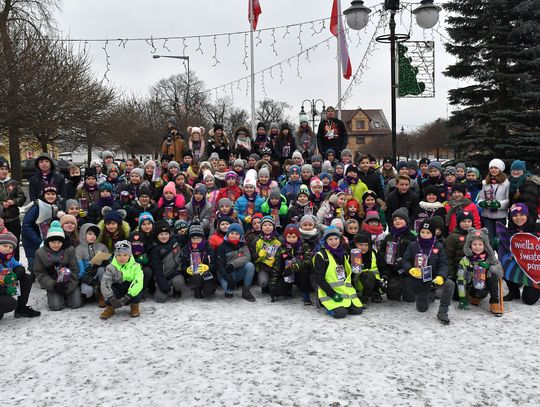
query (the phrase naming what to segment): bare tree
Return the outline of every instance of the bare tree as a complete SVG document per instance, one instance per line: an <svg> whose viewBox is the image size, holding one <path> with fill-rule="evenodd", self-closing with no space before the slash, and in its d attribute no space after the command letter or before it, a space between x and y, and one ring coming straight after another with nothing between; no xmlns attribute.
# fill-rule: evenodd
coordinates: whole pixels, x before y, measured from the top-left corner
<svg viewBox="0 0 540 407"><path fill-rule="evenodd" d="M285 115L285 111L291 107L288 103L274 100L272 99L265 99L259 102L256 111L256 119L266 124L274 123L280 123L284 121Z"/></svg>
<svg viewBox="0 0 540 407"><path fill-rule="evenodd" d="M250 124L249 119L250 115L245 109L239 108L232 108L227 122L225 125L227 131L232 134L232 133L237 127L241 125L246 125L249 129Z"/></svg>

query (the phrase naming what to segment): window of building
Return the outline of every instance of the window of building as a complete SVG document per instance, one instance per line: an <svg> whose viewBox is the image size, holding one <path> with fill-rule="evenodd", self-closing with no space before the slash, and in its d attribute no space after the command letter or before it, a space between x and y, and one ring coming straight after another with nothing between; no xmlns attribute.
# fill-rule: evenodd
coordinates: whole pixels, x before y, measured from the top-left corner
<svg viewBox="0 0 540 407"><path fill-rule="evenodd" d="M380 128L380 124L377 120L375 123L374 121L374 127L376 128Z"/></svg>
<svg viewBox="0 0 540 407"><path fill-rule="evenodd" d="M356 144L365 144L365 136L356 136Z"/></svg>
<svg viewBox="0 0 540 407"><path fill-rule="evenodd" d="M365 121L363 120L356 120L356 122L355 126L357 130L361 130L365 128Z"/></svg>

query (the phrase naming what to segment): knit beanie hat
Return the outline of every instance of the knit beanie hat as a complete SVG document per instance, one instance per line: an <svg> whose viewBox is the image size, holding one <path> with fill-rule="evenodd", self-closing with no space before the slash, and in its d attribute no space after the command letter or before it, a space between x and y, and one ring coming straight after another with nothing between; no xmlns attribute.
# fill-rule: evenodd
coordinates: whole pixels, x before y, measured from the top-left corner
<svg viewBox="0 0 540 407"><path fill-rule="evenodd" d="M108 182L104 182L100 184L99 183L98 190L101 191L109 191L112 195L113 189L112 185Z"/></svg>
<svg viewBox="0 0 540 407"><path fill-rule="evenodd" d="M510 217L520 213L524 215L529 216L529 209L527 205L523 203L515 203L510 209Z"/></svg>
<svg viewBox="0 0 540 407"><path fill-rule="evenodd" d="M114 247L114 254L115 256L121 254L128 254L130 257L132 254L132 247L131 243L127 240L123 240L117 242Z"/></svg>
<svg viewBox="0 0 540 407"><path fill-rule="evenodd" d="M167 168L169 169L173 168L177 168L180 172L180 166L178 162L174 161L170 161L168 164Z"/></svg>
<svg viewBox="0 0 540 407"><path fill-rule="evenodd" d="M289 170L289 175L292 175L294 173L299 174L301 173L301 169L300 167L296 165L292 165Z"/></svg>
<svg viewBox="0 0 540 407"><path fill-rule="evenodd" d="M135 168L131 170L130 175L135 174L139 176L141 178L143 178L144 174L144 172L142 168Z"/></svg>
<svg viewBox="0 0 540 407"><path fill-rule="evenodd" d="M325 173L333 174L334 170L330 161L327 160L323 162L321 170L324 174Z"/></svg>
<svg viewBox="0 0 540 407"><path fill-rule="evenodd" d="M92 177L96 178L97 176L97 172L95 167L91 167L86 169L84 175L84 179L87 179L88 177Z"/></svg>
<svg viewBox="0 0 540 407"><path fill-rule="evenodd" d="M233 205L232 201L228 198L221 198L218 203L218 209L220 209L224 206L227 206L232 207Z"/></svg>
<svg viewBox="0 0 540 407"><path fill-rule="evenodd" d="M420 166L424 164L429 166L430 162L429 158L428 158L425 157L420 159L419 164Z"/></svg>
<svg viewBox="0 0 540 407"><path fill-rule="evenodd" d="M0 235L0 245L4 244L8 244L16 248L18 241L17 237L13 234L11 232L7 231L8 232L2 233Z"/></svg>
<svg viewBox="0 0 540 407"><path fill-rule="evenodd" d="M204 238L205 236L204 230L202 226L199 224L192 224L189 228L188 234L190 239L194 237L200 237Z"/></svg>
<svg viewBox="0 0 540 407"><path fill-rule="evenodd" d="M303 157L302 158L302 153L300 151L296 150L295 150L292 155L292 159L298 158L302 159Z"/></svg>
<svg viewBox="0 0 540 407"><path fill-rule="evenodd" d="M225 180L228 180L229 178L233 178L237 179L238 178L238 174L234 171L228 171L225 176Z"/></svg>
<svg viewBox="0 0 540 407"><path fill-rule="evenodd" d="M372 240L371 239L371 235L369 232L362 230L355 235L353 239L354 243L360 243L358 244L365 243L371 244Z"/></svg>
<svg viewBox="0 0 540 407"><path fill-rule="evenodd" d="M352 155L353 155L351 150L347 148L345 149L343 149L341 153L341 157L343 157L345 155L352 157Z"/></svg>
<svg viewBox="0 0 540 407"><path fill-rule="evenodd" d="M149 160L144 163L144 170L146 170L146 168L151 167L155 169L156 167L156 162L152 160Z"/></svg>
<svg viewBox="0 0 540 407"><path fill-rule="evenodd" d="M302 164L301 171L309 171L312 175L313 173L313 168L311 164L304 164L303 166Z"/></svg>
<svg viewBox="0 0 540 407"><path fill-rule="evenodd" d="M311 215L307 214L309 215L305 215L300 219L299 226L301 227L305 224L309 222L313 224L315 227L317 224L317 220L314 215Z"/></svg>
<svg viewBox="0 0 540 407"><path fill-rule="evenodd" d="M213 154L212 152L209 158L209 161L218 160L219 160L219 154L215 152Z"/></svg>
<svg viewBox="0 0 540 407"><path fill-rule="evenodd" d="M285 229L283 236L285 237L290 234L292 234L296 235L299 240L301 237L301 233L298 226L295 224L288 224Z"/></svg>
<svg viewBox="0 0 540 407"><path fill-rule="evenodd" d="M408 165L406 161L399 161L397 167L397 169L398 171L402 169L403 168L408 168Z"/></svg>
<svg viewBox="0 0 540 407"><path fill-rule="evenodd" d="M452 193L456 191L460 191L464 196L467 192L465 184L459 182L453 185L452 185L451 189Z"/></svg>
<svg viewBox="0 0 540 407"><path fill-rule="evenodd" d="M308 189L306 185L302 184L300 187L299 191L296 197L296 200L302 194L308 197L309 199L310 194Z"/></svg>
<svg viewBox="0 0 540 407"><path fill-rule="evenodd" d="M51 224L46 236L45 243L46 243L53 240L62 241L62 243L65 239L65 234L61 226L60 222L55 220Z"/></svg>
<svg viewBox="0 0 540 407"><path fill-rule="evenodd" d="M435 229L436 229L434 221L433 223L433 218L432 218L422 222L420 226L419 233L422 229L426 229L428 230L433 234L431 235L435 236Z"/></svg>
<svg viewBox="0 0 540 407"><path fill-rule="evenodd" d="M310 182L310 188L313 188L314 186L318 186L322 187L323 185L323 184L320 178L316 177L313 177Z"/></svg>
<svg viewBox="0 0 540 407"><path fill-rule="evenodd" d="M206 181L210 179L213 180L215 180L215 178L214 176L210 170L207 170L203 171L203 181Z"/></svg>
<svg viewBox="0 0 540 407"><path fill-rule="evenodd" d="M517 170L526 171L526 165L525 161L520 160L518 159L519 160L515 160L512 162L510 170L512 171Z"/></svg>
<svg viewBox="0 0 540 407"><path fill-rule="evenodd" d="M463 210L465 211L459 211L456 215L456 220L458 225L464 220L468 219L472 221L474 221L474 219L473 214L469 211Z"/></svg>
<svg viewBox="0 0 540 407"><path fill-rule="evenodd" d="M218 123L214 123L213 126L213 128L214 132L218 130L224 130L224 128L223 124Z"/></svg>
<svg viewBox="0 0 540 407"><path fill-rule="evenodd" d="M375 220L380 221L379 213L376 211L369 211L366 213L365 222L366 224L370 222L368 221Z"/></svg>
<svg viewBox="0 0 540 407"><path fill-rule="evenodd" d="M112 152L108 150L104 150L100 155L100 158L104 159L109 157L114 158L114 156Z"/></svg>
<svg viewBox="0 0 540 407"><path fill-rule="evenodd" d="M444 171L444 175L445 177L451 175L456 176L457 174L455 167L451 166L447 166Z"/></svg>
<svg viewBox="0 0 540 407"><path fill-rule="evenodd" d="M270 177L270 173L267 167L261 167L258 173L258 177Z"/></svg>
<svg viewBox="0 0 540 407"><path fill-rule="evenodd" d="M67 200L65 205L66 211L70 209L69 208L73 207L80 208L80 202L75 199L69 199Z"/></svg>
<svg viewBox="0 0 540 407"><path fill-rule="evenodd" d="M423 195L425 200L427 196L427 195L432 194L437 196L438 197L439 192L438 188L434 185L428 185L423 188Z"/></svg>
<svg viewBox="0 0 540 407"><path fill-rule="evenodd" d="M394 218L398 217L404 220L408 225L410 222L409 212L408 209L406 207L402 207L397 209L392 213L392 220L393 222Z"/></svg>
<svg viewBox="0 0 540 407"><path fill-rule="evenodd" d="M371 190L367 190L362 196L362 201L365 201L367 197L371 197L377 200L378 198L377 194L373 191Z"/></svg>
<svg viewBox="0 0 540 407"><path fill-rule="evenodd" d="M466 175L472 172L473 173L476 175L476 179L479 180L480 180L481 175L479 170L475 167L470 167L466 169Z"/></svg>
<svg viewBox="0 0 540 407"><path fill-rule="evenodd" d="M143 212L139 215L138 222L138 226L140 227L144 221L150 221L153 225L155 222L155 221L152 214L148 212Z"/></svg>
<svg viewBox="0 0 540 407"><path fill-rule="evenodd" d="M431 169L436 169L442 173L442 166L440 162L436 161L433 161L429 163L428 168L428 172Z"/></svg>
<svg viewBox="0 0 540 407"><path fill-rule="evenodd" d="M108 165L106 169L108 175L113 172L116 172L118 174L120 172L118 166L114 163L112 163Z"/></svg>
<svg viewBox="0 0 540 407"><path fill-rule="evenodd" d="M325 172L321 172L319 175L319 179L321 180L321 183L323 179L330 179L328 180L332 181L332 177L329 173Z"/></svg>
<svg viewBox="0 0 540 407"><path fill-rule="evenodd" d="M229 228L227 232L226 237L228 237L231 232L236 232L240 234L241 240L244 235L244 231L242 227L242 226L237 223L232 223Z"/></svg>
<svg viewBox="0 0 540 407"><path fill-rule="evenodd" d="M151 196L151 192L149 187L145 185L144 185L139 188L139 197L144 196L152 197Z"/></svg>
<svg viewBox="0 0 540 407"><path fill-rule="evenodd" d="M169 192L171 193L175 196L177 195L176 191L176 187L174 183L175 182L169 181L166 185L163 190L163 194L167 193L165 192Z"/></svg>
<svg viewBox="0 0 540 407"><path fill-rule="evenodd" d="M244 161L241 159L239 158L234 161L233 166L242 166L240 167L244 168Z"/></svg>
<svg viewBox="0 0 540 407"><path fill-rule="evenodd" d="M263 128L266 132L266 124L262 122L259 122L257 125L256 129L259 130L261 128Z"/></svg>
<svg viewBox="0 0 540 407"><path fill-rule="evenodd" d="M78 225L78 223L76 217L72 215L68 214L64 214L60 219L60 225L63 226L67 223L74 223L72 224Z"/></svg>
<svg viewBox="0 0 540 407"><path fill-rule="evenodd" d="M322 163L323 161L321 156L319 155L313 155L311 159L311 163L319 162Z"/></svg>
<svg viewBox="0 0 540 407"><path fill-rule="evenodd" d="M339 238L341 238L341 233L339 229L337 227L333 226L330 226L326 228L323 234L323 240L325 243L327 239L331 236L336 236Z"/></svg>
<svg viewBox="0 0 540 407"><path fill-rule="evenodd" d="M436 215L431 218L430 221L434 226L434 229L440 229L441 231L444 230L445 226L445 220L440 216Z"/></svg>
<svg viewBox="0 0 540 407"><path fill-rule="evenodd" d="M101 210L104 215L104 222L106 223L112 221L117 223L121 225L126 214L127 213L123 210L113 210L112 211L110 207L105 207Z"/></svg>
<svg viewBox="0 0 540 407"><path fill-rule="evenodd" d="M418 162L416 160L412 159L412 160L407 161L407 167L410 169L418 170Z"/></svg>
<svg viewBox="0 0 540 407"><path fill-rule="evenodd" d="M261 160L261 158L257 153L253 153L249 155L248 159L255 159L253 160L257 161Z"/></svg>
<svg viewBox="0 0 540 407"><path fill-rule="evenodd" d="M171 234L171 227L169 223L164 220L160 220L155 223L154 230L154 236L156 237L161 233L165 232Z"/></svg>
<svg viewBox="0 0 540 407"><path fill-rule="evenodd" d="M198 193L203 195L203 197L207 197L206 196L208 192L207 189L205 185L201 183L200 183L196 185L194 189L194 193Z"/></svg>
<svg viewBox="0 0 540 407"><path fill-rule="evenodd" d="M269 222L275 227L275 221L273 217L268 215L266 216L264 216L261 220L261 227L264 223Z"/></svg>
<svg viewBox="0 0 540 407"><path fill-rule="evenodd" d="M181 229L186 229L190 226L189 225L185 220L177 220L174 224L174 231L177 232Z"/></svg>
<svg viewBox="0 0 540 407"><path fill-rule="evenodd" d="M281 194L279 188L273 188L270 190L269 199L279 199L281 198Z"/></svg>
<svg viewBox="0 0 540 407"><path fill-rule="evenodd" d="M489 163L488 168L496 167L497 168L502 172L504 172L505 168L505 163L500 159L494 158L496 159L492 159Z"/></svg>
<svg viewBox="0 0 540 407"><path fill-rule="evenodd" d="M248 185L250 185L254 187L256 187L257 183L257 174L256 170L252 169L251 169L247 171L244 181L244 187Z"/></svg>
<svg viewBox="0 0 540 407"><path fill-rule="evenodd" d="M460 168L464 170L468 169L467 168L465 163L459 162L461 163L457 163L455 167L456 169Z"/></svg>

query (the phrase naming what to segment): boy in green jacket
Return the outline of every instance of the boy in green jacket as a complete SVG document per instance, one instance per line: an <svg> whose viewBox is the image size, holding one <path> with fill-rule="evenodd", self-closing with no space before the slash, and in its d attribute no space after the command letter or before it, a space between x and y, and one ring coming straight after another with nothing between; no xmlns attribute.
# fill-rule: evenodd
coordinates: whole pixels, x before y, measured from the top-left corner
<svg viewBox="0 0 540 407"><path fill-rule="evenodd" d="M126 240L115 243L114 260L107 266L101 282L101 291L107 305L104 311L101 313L100 318L107 319L115 314L115 310L129 304L131 317L139 317L140 313L139 306L140 296L143 286L144 275L140 265L137 263L132 255L131 243Z"/></svg>

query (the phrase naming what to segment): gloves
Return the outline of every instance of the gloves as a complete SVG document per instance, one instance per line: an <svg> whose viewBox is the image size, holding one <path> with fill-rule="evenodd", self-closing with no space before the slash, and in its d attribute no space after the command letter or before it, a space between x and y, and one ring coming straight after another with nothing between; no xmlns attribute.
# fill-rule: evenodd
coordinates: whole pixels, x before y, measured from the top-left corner
<svg viewBox="0 0 540 407"><path fill-rule="evenodd" d="M433 279L433 284L438 285L439 285L439 286L444 284L444 278L442 276L438 276Z"/></svg>
<svg viewBox="0 0 540 407"><path fill-rule="evenodd" d="M342 217L343 213L343 212L342 208L336 208L336 217Z"/></svg>
<svg viewBox="0 0 540 407"><path fill-rule="evenodd" d="M138 255L136 259L137 263L145 265L148 263L148 258L146 254L143 254L139 256Z"/></svg>
<svg viewBox="0 0 540 407"><path fill-rule="evenodd" d="M266 258L268 253L267 252L265 249L260 249L262 250L259 250L258 254L260 258Z"/></svg>
<svg viewBox="0 0 540 407"><path fill-rule="evenodd" d="M4 284L7 285L11 285L17 280L17 276L15 273L11 272L4 276Z"/></svg>
<svg viewBox="0 0 540 407"><path fill-rule="evenodd" d="M499 243L500 241L498 237L494 237L492 240L492 246L493 250L497 251L496 250L498 249Z"/></svg>
<svg viewBox="0 0 540 407"><path fill-rule="evenodd" d="M12 296L16 295L17 291L17 287L12 286L8 286L6 289L6 293L10 296Z"/></svg>
<svg viewBox="0 0 540 407"><path fill-rule="evenodd" d="M122 306L124 306L128 304L128 303L132 298L132 296L128 294L127 294L121 298L119 300Z"/></svg>
<svg viewBox="0 0 540 407"><path fill-rule="evenodd" d="M120 299L119 299L114 295L110 297L106 302L112 306L115 309L121 308L124 304L123 305Z"/></svg>
<svg viewBox="0 0 540 407"><path fill-rule="evenodd" d="M486 209L490 207L491 207L491 206L490 202L486 201L482 201L480 202L479 202L478 206L482 207L480 208Z"/></svg>
<svg viewBox="0 0 540 407"><path fill-rule="evenodd" d="M413 277L418 279L421 278L422 274L421 269L419 268L414 267L409 270L409 274Z"/></svg>
<svg viewBox="0 0 540 407"><path fill-rule="evenodd" d="M388 286L388 277L386 276L381 276L379 281L379 285L380 289L384 291L385 293Z"/></svg>
<svg viewBox="0 0 540 407"><path fill-rule="evenodd" d="M226 267L227 274L228 272L229 274L233 272L234 270L234 266L231 264L227 264Z"/></svg>
<svg viewBox="0 0 540 407"><path fill-rule="evenodd" d="M480 261L479 263L478 261L478 265L483 268L487 270L490 268L490 264L488 262L484 261Z"/></svg>
<svg viewBox="0 0 540 407"><path fill-rule="evenodd" d="M343 298L341 294L337 293L336 293L332 296L332 300L339 303L343 301Z"/></svg>
<svg viewBox="0 0 540 407"><path fill-rule="evenodd" d="M500 201L494 200L495 201L491 201L491 209L497 209L501 208L501 204Z"/></svg>
<svg viewBox="0 0 540 407"><path fill-rule="evenodd" d="M66 293L67 289L67 285L64 283L56 283L54 286L54 291L61 295L63 295Z"/></svg>
<svg viewBox="0 0 540 407"><path fill-rule="evenodd" d="M462 310L468 310L469 308L469 303L467 298L460 298L459 303L459 304L458 308Z"/></svg>
<svg viewBox="0 0 540 407"><path fill-rule="evenodd" d="M251 216L247 215L249 216L245 216L244 218L244 222L248 224L250 224L252 219Z"/></svg>

